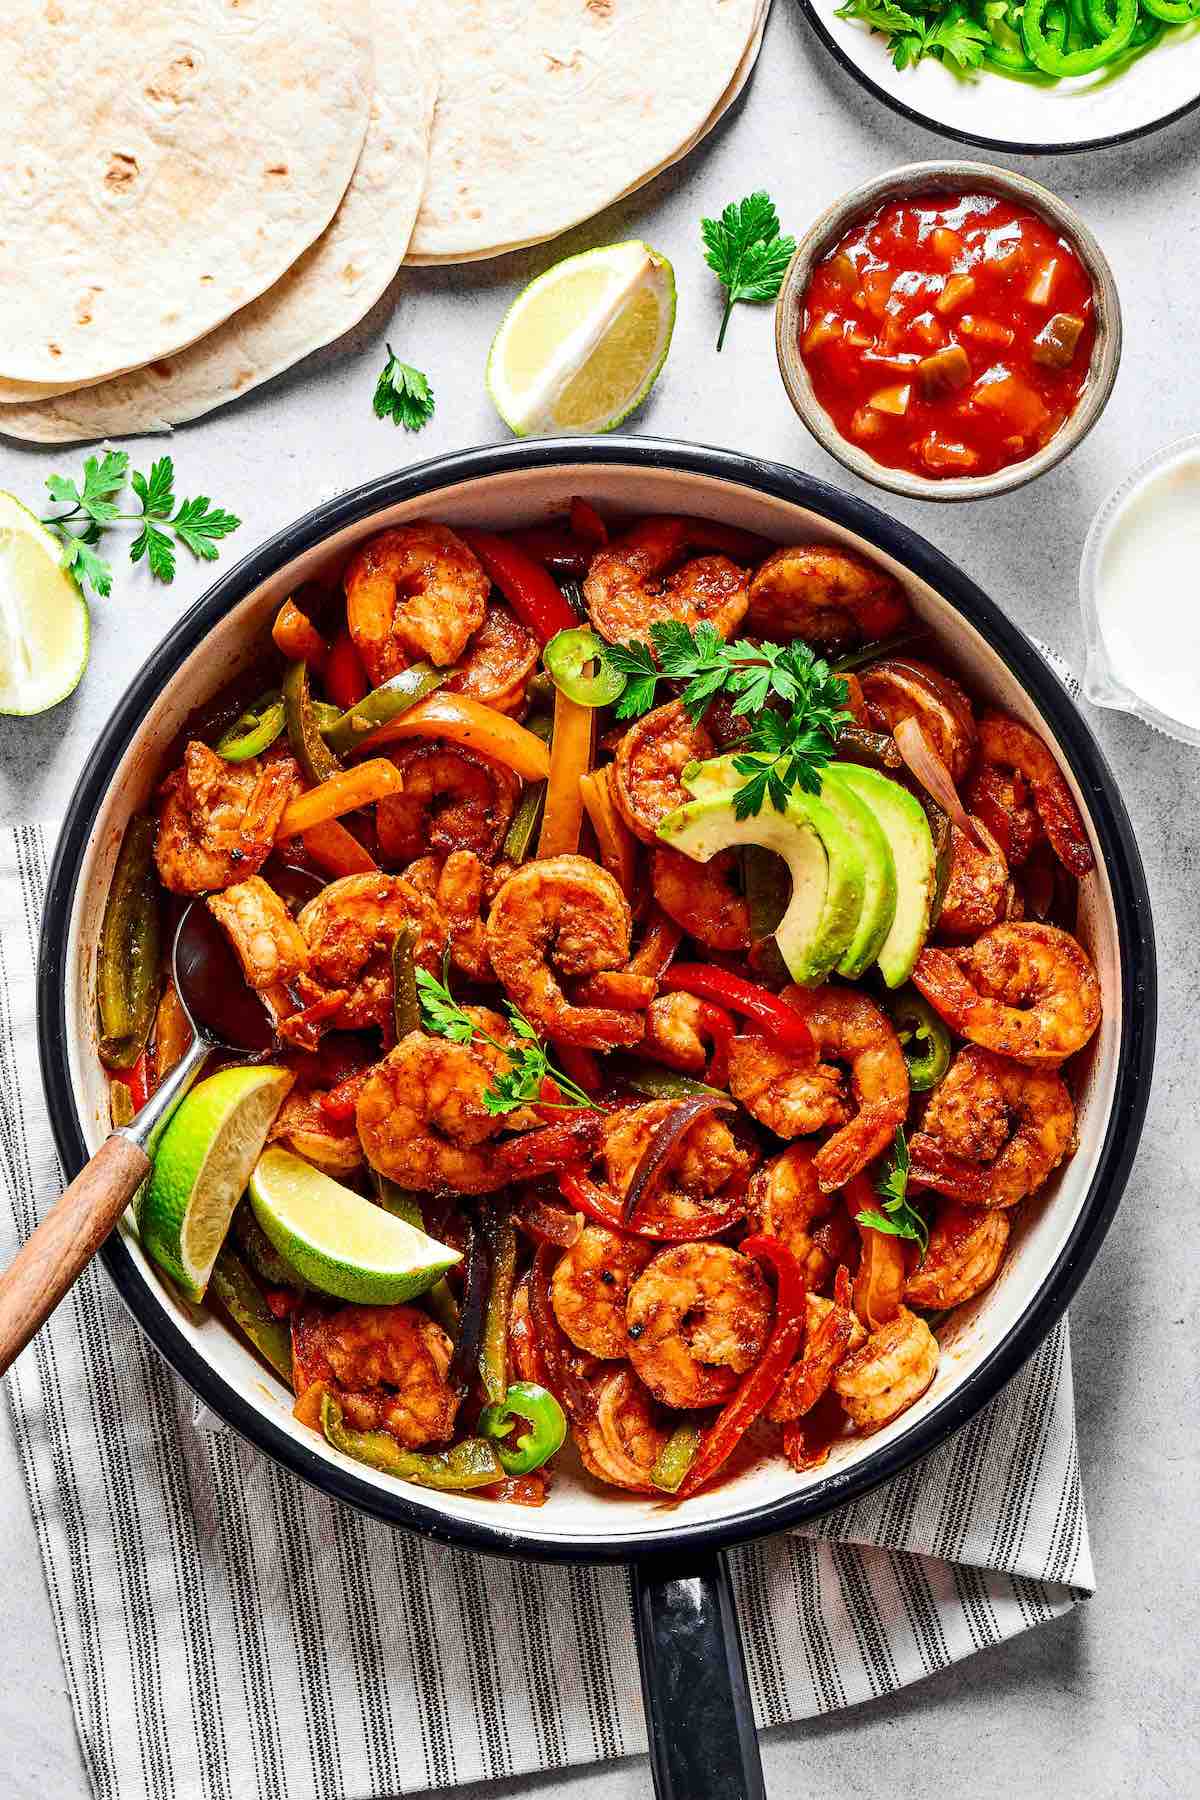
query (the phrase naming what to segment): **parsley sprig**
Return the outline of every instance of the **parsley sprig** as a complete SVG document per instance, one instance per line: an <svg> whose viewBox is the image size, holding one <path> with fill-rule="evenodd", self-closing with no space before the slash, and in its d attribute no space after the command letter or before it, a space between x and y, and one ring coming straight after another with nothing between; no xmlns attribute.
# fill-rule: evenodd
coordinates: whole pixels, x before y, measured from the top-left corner
<svg viewBox="0 0 1200 1800"><path fill-rule="evenodd" d="M475 1041L487 1043L507 1057L511 1068L498 1075L483 1096L485 1108L492 1115L507 1114L533 1103L569 1109L584 1108L599 1110L592 1099L552 1063L533 1026L512 1003L505 1004L517 1045L505 1043L491 1035L455 1000L445 983L423 969L416 969L416 980L423 1024L429 1032L463 1045ZM542 1084L549 1078L562 1096L555 1102L541 1100Z"/></svg>
<svg viewBox="0 0 1200 1800"><path fill-rule="evenodd" d="M128 452L109 450L85 458L82 482L55 474L45 482L52 501L69 509L41 518L62 543L61 562L82 590L85 582L101 597L111 594L113 567L94 550L107 529L121 522L142 526L128 552L133 563L145 559L153 576L168 585L176 574L176 545L181 542L196 558L210 562L218 557L217 543L241 524L239 517L213 505L206 494L176 502L173 459L167 455L153 462L148 476L130 468ZM140 511L122 511L117 500L129 484L139 503Z"/></svg>
<svg viewBox="0 0 1200 1800"><path fill-rule="evenodd" d="M981 65L985 48L993 42L988 29L958 5L945 6L945 0L908 0L905 5L896 0L845 0L835 16L864 22L874 32L884 35L895 67L900 70L913 66L924 58L957 64L960 74Z"/></svg>
<svg viewBox="0 0 1200 1800"><path fill-rule="evenodd" d="M733 714L755 718L734 759L734 768L748 780L732 794L735 815L739 820L760 812L767 798L780 813L786 810L788 795L797 787L812 794L820 791L822 770L831 758L840 727L852 717L844 705L848 687L809 646L798 640L786 646L737 640L726 644L711 625L702 621L694 631L680 620L653 623L649 642L607 645L602 654L606 665L626 676L626 686L614 707L618 718L636 718L654 706L659 682L684 680L681 702L697 723L718 693L731 697Z"/></svg>
<svg viewBox="0 0 1200 1800"><path fill-rule="evenodd" d="M785 271L796 247L792 236L781 236L776 208L766 192L760 190L725 208L719 219L701 218L701 231L706 261L726 290L726 300L716 347L720 352L734 304L741 301L768 302L777 298Z"/></svg>
<svg viewBox="0 0 1200 1800"><path fill-rule="evenodd" d="M882 1197L883 1213L869 1210L860 1211L855 1217L858 1223L880 1232L919 1243L922 1257L928 1249L929 1231L925 1218L907 1197L907 1189L910 1167L910 1156L904 1131L901 1126L896 1132L891 1162L887 1172L878 1184L875 1191Z"/></svg>
<svg viewBox="0 0 1200 1800"><path fill-rule="evenodd" d="M435 409L435 397L426 374L398 359L389 342L387 346L388 359L378 378L373 401L374 414L381 419L391 418L394 423L411 432L419 431L433 416Z"/></svg>

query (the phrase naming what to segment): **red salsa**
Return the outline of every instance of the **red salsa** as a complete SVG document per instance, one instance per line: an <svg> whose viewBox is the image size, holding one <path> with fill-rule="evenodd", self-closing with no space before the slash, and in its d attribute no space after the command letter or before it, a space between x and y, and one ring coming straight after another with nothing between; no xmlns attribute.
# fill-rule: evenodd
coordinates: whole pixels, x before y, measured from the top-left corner
<svg viewBox="0 0 1200 1800"><path fill-rule="evenodd" d="M852 227L813 272L806 295L800 348L817 398L843 436L882 464L931 478L989 474L1026 458L1046 444L1073 410L1087 377L1096 327L1093 285L1073 247L1044 218L1010 200L989 195L947 193L888 203Z"/></svg>

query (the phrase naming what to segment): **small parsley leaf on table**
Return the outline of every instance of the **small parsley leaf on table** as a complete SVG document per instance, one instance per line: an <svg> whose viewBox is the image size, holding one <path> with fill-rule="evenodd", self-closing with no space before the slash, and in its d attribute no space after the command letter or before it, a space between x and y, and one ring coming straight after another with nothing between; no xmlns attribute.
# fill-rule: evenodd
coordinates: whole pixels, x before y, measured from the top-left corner
<svg viewBox="0 0 1200 1800"><path fill-rule="evenodd" d="M764 191L757 191L736 203L730 202L718 219L701 218L701 233L705 248L705 260L726 290L726 301L716 346L721 351L733 306L738 301L767 302L776 299L785 273L796 246L792 236L782 236L775 205Z"/></svg>
<svg viewBox="0 0 1200 1800"><path fill-rule="evenodd" d="M435 396L425 374L400 360L388 344L388 359L378 378L373 401L373 410L380 419L391 418L394 423L411 432L419 431L433 416L435 409Z"/></svg>

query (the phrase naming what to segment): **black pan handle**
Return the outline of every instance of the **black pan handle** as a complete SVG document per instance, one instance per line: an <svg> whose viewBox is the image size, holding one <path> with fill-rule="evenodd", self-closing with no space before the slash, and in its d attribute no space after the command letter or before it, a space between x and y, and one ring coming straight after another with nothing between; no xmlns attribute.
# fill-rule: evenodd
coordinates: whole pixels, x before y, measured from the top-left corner
<svg viewBox="0 0 1200 1800"><path fill-rule="evenodd" d="M664 1554L634 1563L632 1572L635 1627L655 1793L659 1800L765 1800L765 1787L730 1576L724 1555L698 1550Z"/></svg>

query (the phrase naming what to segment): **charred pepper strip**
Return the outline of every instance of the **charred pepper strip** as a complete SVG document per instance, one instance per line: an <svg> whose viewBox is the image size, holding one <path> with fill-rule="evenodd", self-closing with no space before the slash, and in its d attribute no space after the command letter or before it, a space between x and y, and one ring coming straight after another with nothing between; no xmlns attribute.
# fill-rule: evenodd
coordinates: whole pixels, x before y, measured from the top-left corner
<svg viewBox="0 0 1200 1800"><path fill-rule="evenodd" d="M142 1054L155 1017L160 979L161 933L160 899L153 858L157 822L149 816L135 816L128 824L109 892L102 928L97 977L97 991L101 1030L100 1055L111 1068L132 1068Z"/></svg>
<svg viewBox="0 0 1200 1800"><path fill-rule="evenodd" d="M510 1315L516 1276L517 1238L511 1216L501 1212L490 1217L485 1228L490 1250L490 1279L479 1352L478 1364L485 1398L493 1406L499 1406L504 1400L507 1387L507 1350ZM525 1473L537 1463L513 1470L501 1451L501 1459L510 1473ZM500 1435L485 1428L481 1417L481 1427L488 1436Z"/></svg>
<svg viewBox="0 0 1200 1800"><path fill-rule="evenodd" d="M386 1474L439 1491L468 1491L504 1480L504 1470L494 1447L479 1436L465 1439L443 1452L424 1452L402 1448L391 1435L384 1431L358 1432L344 1426L341 1406L327 1393L322 1397L321 1418L323 1433L331 1446L348 1456Z"/></svg>
<svg viewBox="0 0 1200 1800"><path fill-rule="evenodd" d="M323 725L323 735L330 749L340 755L351 754L369 733L396 718L443 685L452 671L436 669L424 662L414 664L363 696Z"/></svg>
<svg viewBox="0 0 1200 1800"><path fill-rule="evenodd" d="M398 931L392 946L393 1003L394 1025L397 1042L410 1033L419 1029L421 1021L414 960L415 934L411 927L405 926Z"/></svg>
<svg viewBox="0 0 1200 1800"><path fill-rule="evenodd" d="M480 1414L479 1427L485 1437L498 1440L497 1453L505 1471L511 1476L525 1475L542 1466L561 1448L566 1436L566 1415L553 1394L539 1384L521 1381L509 1387L501 1400L485 1407ZM510 1448L507 1441L516 1421L515 1416L527 1421L532 1429L517 1434Z"/></svg>
<svg viewBox="0 0 1200 1800"><path fill-rule="evenodd" d="M341 771L342 766L325 741L313 705L306 661L296 661L289 664L283 679L282 689L289 740L293 752L307 780L314 785L319 785Z"/></svg>
<svg viewBox="0 0 1200 1800"><path fill-rule="evenodd" d="M291 1388L292 1382L292 1356L290 1327L271 1314L265 1298L247 1267L227 1242L221 1249L211 1273L207 1293L218 1300L234 1323L259 1353Z"/></svg>

